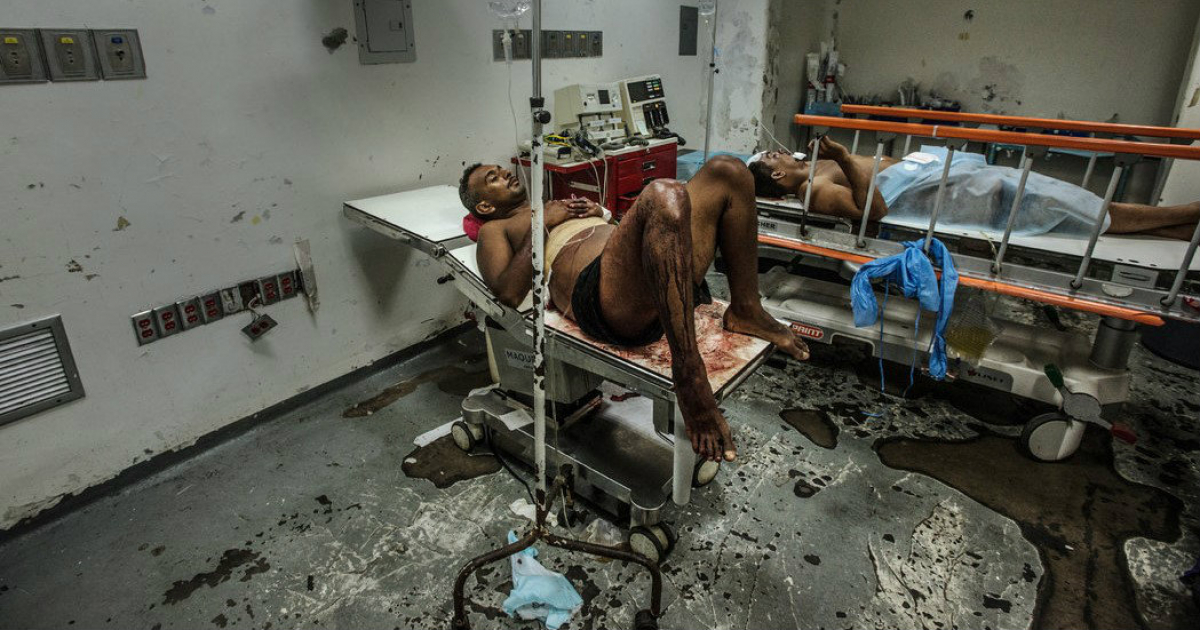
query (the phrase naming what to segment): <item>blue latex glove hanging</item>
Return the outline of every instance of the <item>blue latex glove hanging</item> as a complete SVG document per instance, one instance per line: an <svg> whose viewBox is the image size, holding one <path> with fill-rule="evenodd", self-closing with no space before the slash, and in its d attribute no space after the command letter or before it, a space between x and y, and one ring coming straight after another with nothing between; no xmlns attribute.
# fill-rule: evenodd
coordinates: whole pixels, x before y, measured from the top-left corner
<svg viewBox="0 0 1200 630"><path fill-rule="evenodd" d="M904 241L905 251L900 254L870 261L861 267L852 281L851 296L855 325L861 327L873 325L879 319L880 309L870 282L875 279L883 279L899 286L906 297L917 299L921 309L938 313L929 351L929 373L936 380L944 379L947 369L946 346L944 332L951 314L958 278L951 255L942 242L935 238L931 240L928 258L922 251L923 241ZM939 283L933 262L942 269L942 277Z"/></svg>
<svg viewBox="0 0 1200 630"><path fill-rule="evenodd" d="M567 579L561 574L547 570L536 560L537 550L532 546L510 557L514 588L503 604L503 610L511 616L526 620L538 619L543 621L549 630L556 630L570 619L582 606L583 602L581 597ZM510 544L519 540L514 532L510 531L507 538Z"/></svg>

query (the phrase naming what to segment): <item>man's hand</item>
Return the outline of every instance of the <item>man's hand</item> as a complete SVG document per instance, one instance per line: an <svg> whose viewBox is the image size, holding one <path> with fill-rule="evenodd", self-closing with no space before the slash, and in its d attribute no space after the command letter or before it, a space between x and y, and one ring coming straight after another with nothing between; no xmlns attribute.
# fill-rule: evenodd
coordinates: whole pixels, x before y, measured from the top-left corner
<svg viewBox="0 0 1200 630"><path fill-rule="evenodd" d="M573 196L566 202L570 210L575 213L577 218L592 217L603 217L603 209L597 202L588 198Z"/></svg>
<svg viewBox="0 0 1200 630"><path fill-rule="evenodd" d="M821 137L819 144L819 157L824 157L827 159L836 160L849 155L848 149L843 145L831 139L827 134Z"/></svg>
<svg viewBox="0 0 1200 630"><path fill-rule="evenodd" d="M547 231L552 230L566 221L574 218L578 218L578 215L570 209L567 202L562 200L553 200L544 203L544 224Z"/></svg>
<svg viewBox="0 0 1200 630"><path fill-rule="evenodd" d="M577 197L573 195L570 199L549 201L545 203L545 224L547 230L551 230L566 221L572 219L603 216L603 210L599 204L592 200L581 197Z"/></svg>

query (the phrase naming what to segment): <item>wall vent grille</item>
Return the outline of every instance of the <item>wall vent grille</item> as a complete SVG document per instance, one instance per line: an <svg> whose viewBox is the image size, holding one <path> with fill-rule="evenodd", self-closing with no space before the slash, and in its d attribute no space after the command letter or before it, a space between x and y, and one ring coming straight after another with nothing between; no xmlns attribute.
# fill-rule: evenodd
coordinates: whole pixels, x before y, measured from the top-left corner
<svg viewBox="0 0 1200 630"><path fill-rule="evenodd" d="M63 327L61 317L55 316L0 330L0 425L49 409L85 396Z"/></svg>

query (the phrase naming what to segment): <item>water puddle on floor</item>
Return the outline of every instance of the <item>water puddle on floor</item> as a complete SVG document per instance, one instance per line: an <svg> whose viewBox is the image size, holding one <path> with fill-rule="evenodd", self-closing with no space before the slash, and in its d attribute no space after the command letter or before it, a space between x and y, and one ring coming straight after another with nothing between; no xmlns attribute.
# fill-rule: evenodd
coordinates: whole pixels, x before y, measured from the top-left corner
<svg viewBox="0 0 1200 630"><path fill-rule="evenodd" d="M402 470L409 477L429 480L438 488L446 488L458 482L497 472L502 466L495 456L487 453L468 453L463 451L456 445L451 436L447 435L409 453L403 460Z"/></svg>
<svg viewBox="0 0 1200 630"><path fill-rule="evenodd" d="M414 377L391 386L374 396L347 408L342 415L345 419L368 416L394 403L410 394L423 384L432 382L437 384L440 390L451 395L465 397L474 389L490 385L492 381L487 370L467 371L458 367L450 366L430 370Z"/></svg>
<svg viewBox="0 0 1200 630"><path fill-rule="evenodd" d="M1161 490L1125 480L1114 471L1111 439L1105 432L1090 429L1074 458L1058 463L1037 463L1021 453L1015 439L988 434L966 442L946 442L906 439L886 441L876 448L883 463L889 467L928 475L957 489L991 509L1017 521L1025 538L1037 547L1046 567L1032 628L1136 628L1145 626L1136 609L1134 586L1126 566L1123 548L1126 539L1137 536L1172 542L1180 535L1181 501ZM984 605L1001 606L1004 602L997 600ZM1025 579L1032 580L1034 576L1027 570Z"/></svg>

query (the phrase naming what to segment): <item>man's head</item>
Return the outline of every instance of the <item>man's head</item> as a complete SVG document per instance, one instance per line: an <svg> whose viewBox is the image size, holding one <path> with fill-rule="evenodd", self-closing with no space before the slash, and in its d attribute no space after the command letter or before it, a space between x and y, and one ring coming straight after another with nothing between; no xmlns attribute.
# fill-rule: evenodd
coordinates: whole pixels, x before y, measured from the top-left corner
<svg viewBox="0 0 1200 630"><path fill-rule="evenodd" d="M750 164L749 168L754 177L756 195L766 197L783 197L790 194L796 194L802 184L806 181L808 173L808 163L798 159L789 153L781 151L769 151L758 160Z"/></svg>
<svg viewBox="0 0 1200 630"><path fill-rule="evenodd" d="M479 219L487 220L506 216L526 201L526 191L517 175L497 165L486 165L477 163L465 168L459 183L459 195L464 207Z"/></svg>

